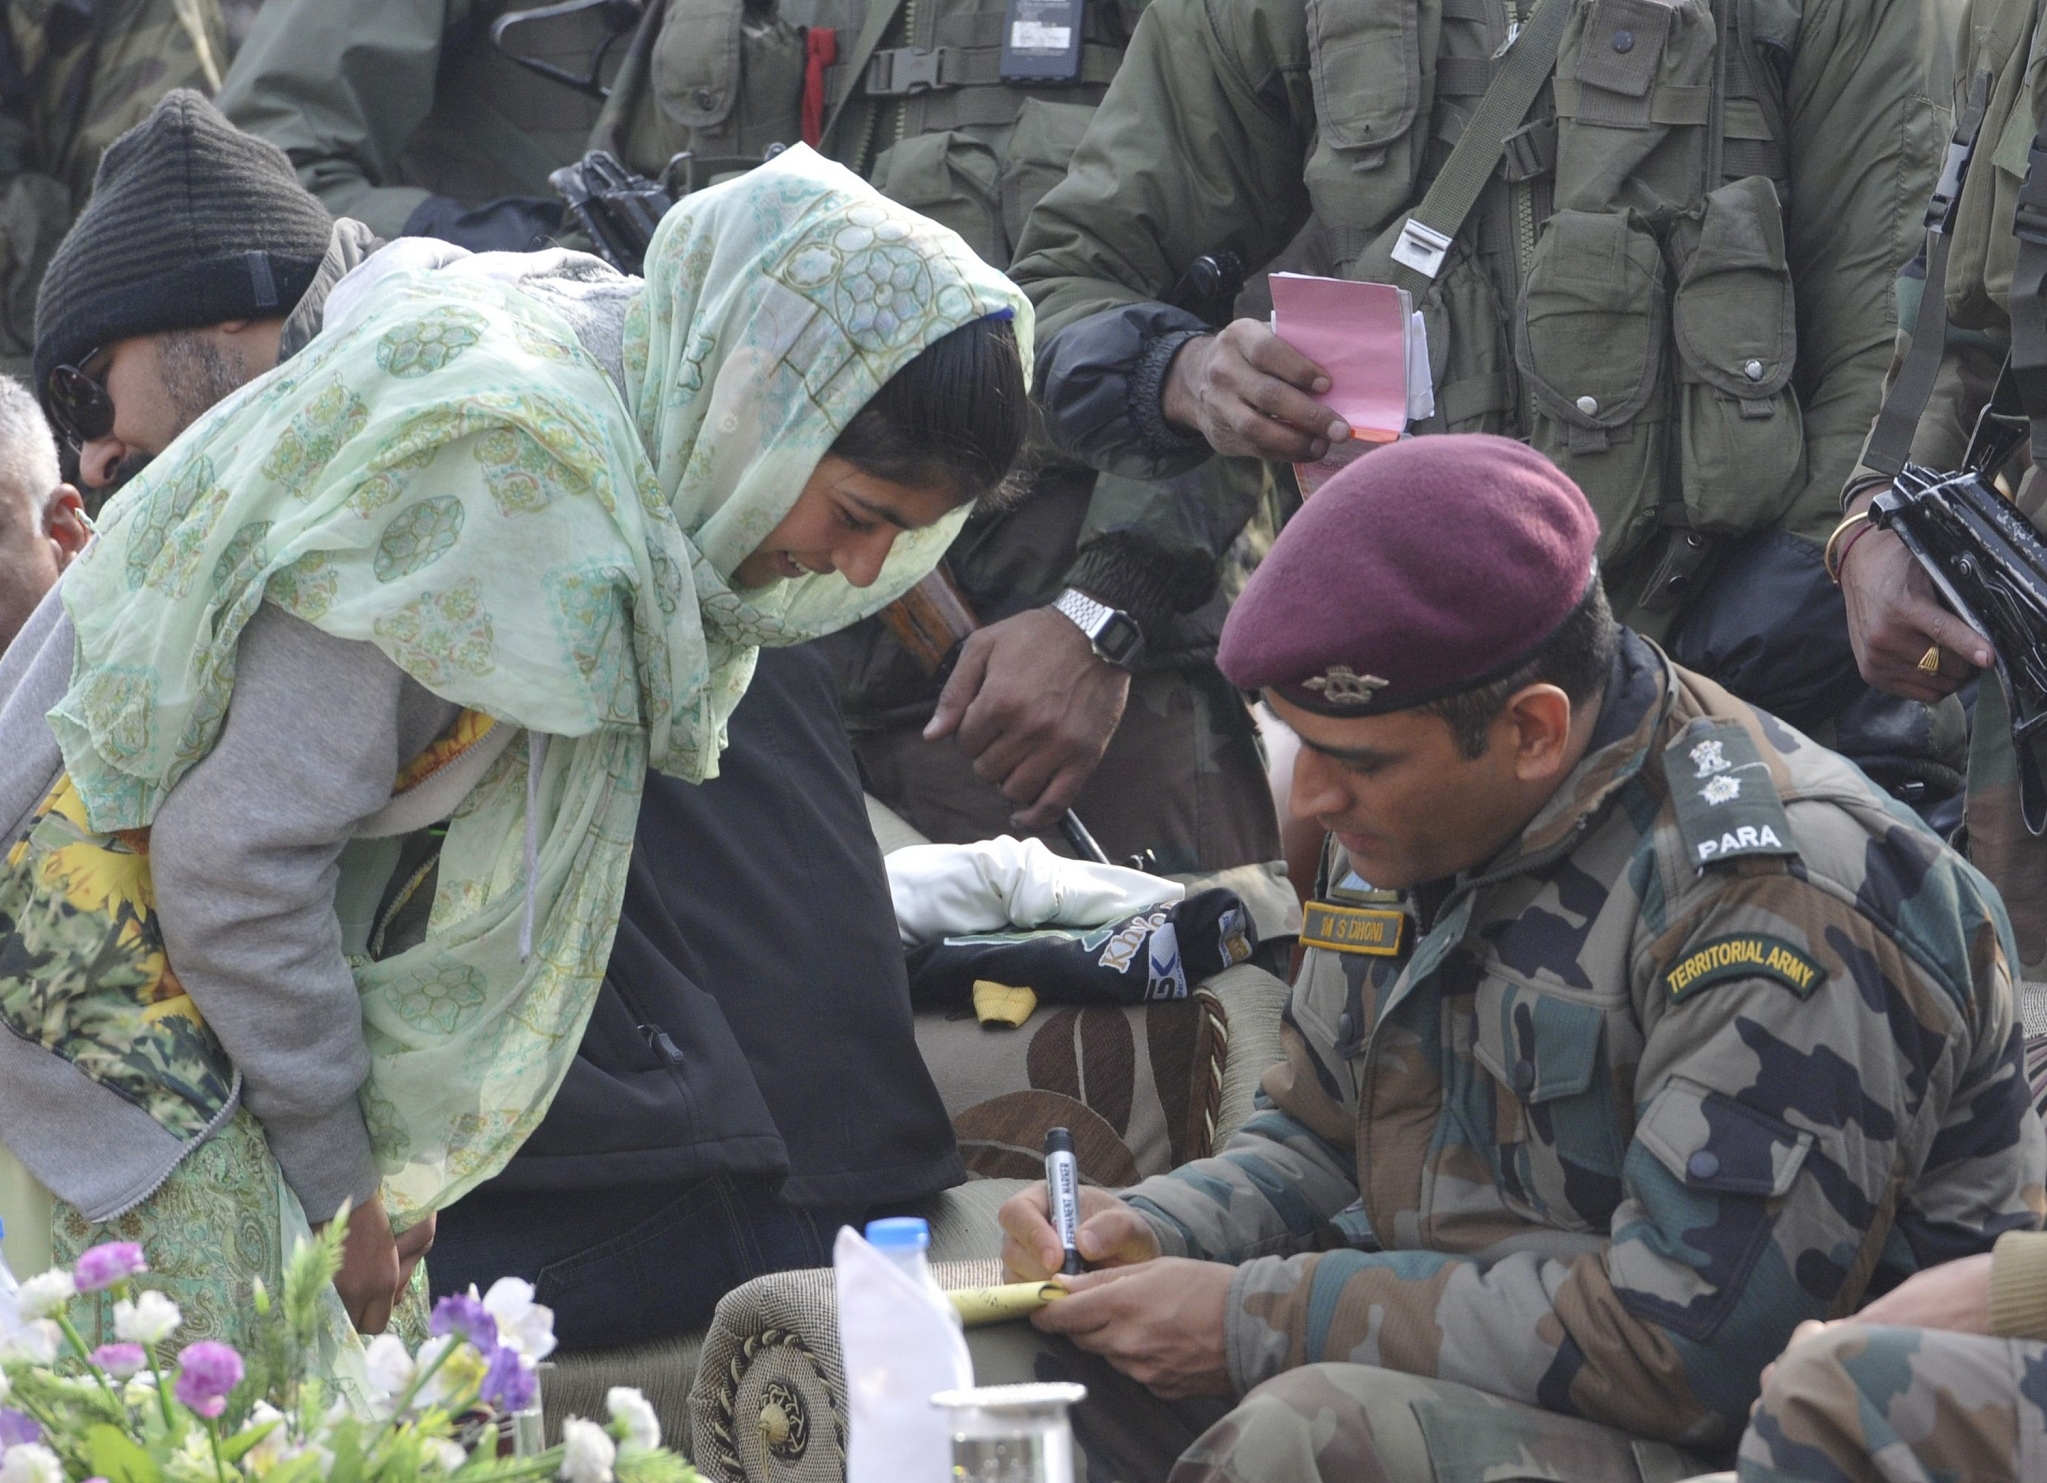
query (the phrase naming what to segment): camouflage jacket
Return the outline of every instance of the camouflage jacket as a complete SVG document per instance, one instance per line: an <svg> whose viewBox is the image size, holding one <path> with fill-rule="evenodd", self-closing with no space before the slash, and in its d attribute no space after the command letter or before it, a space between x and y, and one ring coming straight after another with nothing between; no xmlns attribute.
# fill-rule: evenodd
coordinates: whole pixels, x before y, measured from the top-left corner
<svg viewBox="0 0 2047 1483"><path fill-rule="evenodd" d="M1981 877L1845 761L1628 636L1588 755L1517 841L1483 870L1391 902L1344 874L1307 913L1309 950L1285 1019L1286 1059L1266 1072L1261 1110L1222 1153L1126 1191L1170 1252L1239 1263L1228 1308L1228 1371L1240 1392L1289 1367L1328 1359L1386 1365L1692 1446L1730 1446L1740 1433L1761 1369L1802 1319L1841 1315L1909 1273L2039 1223L2047 1141L2026 1097L2004 910ZM1332 1220L1350 1249L1327 1248Z"/></svg>
<svg viewBox="0 0 2047 1483"><path fill-rule="evenodd" d="M143 119L166 92L185 86L211 92L220 85L228 40L217 0L117 0L96 6L77 0L10 0L0 21L0 372L25 376L30 369L36 295L48 260L89 194L102 151L122 133Z"/></svg>

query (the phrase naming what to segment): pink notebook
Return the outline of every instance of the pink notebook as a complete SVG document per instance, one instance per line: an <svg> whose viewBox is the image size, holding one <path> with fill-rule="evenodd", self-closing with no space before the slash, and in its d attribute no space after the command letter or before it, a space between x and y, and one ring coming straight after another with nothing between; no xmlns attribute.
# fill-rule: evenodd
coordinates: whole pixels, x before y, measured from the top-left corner
<svg viewBox="0 0 2047 1483"><path fill-rule="evenodd" d="M1391 285L1276 273L1271 277L1274 334L1328 371L1333 385L1319 400L1351 425L1355 438L1374 443L1392 442L1405 430L1408 418L1408 342L1411 311L1401 290Z"/></svg>

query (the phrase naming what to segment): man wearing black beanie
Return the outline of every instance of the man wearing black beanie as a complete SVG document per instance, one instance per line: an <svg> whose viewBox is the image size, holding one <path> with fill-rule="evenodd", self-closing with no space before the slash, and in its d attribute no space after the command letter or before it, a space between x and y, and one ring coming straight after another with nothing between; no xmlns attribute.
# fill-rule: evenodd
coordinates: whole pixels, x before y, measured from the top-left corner
<svg viewBox="0 0 2047 1483"><path fill-rule="evenodd" d="M101 160L90 199L50 263L37 300L34 386L54 428L78 448L81 480L93 489L108 489L161 450L211 406L270 368L317 330L327 288L377 245L367 227L333 217L298 182L287 157L273 145L239 131L197 91L181 90L167 94L147 118L112 144Z"/></svg>

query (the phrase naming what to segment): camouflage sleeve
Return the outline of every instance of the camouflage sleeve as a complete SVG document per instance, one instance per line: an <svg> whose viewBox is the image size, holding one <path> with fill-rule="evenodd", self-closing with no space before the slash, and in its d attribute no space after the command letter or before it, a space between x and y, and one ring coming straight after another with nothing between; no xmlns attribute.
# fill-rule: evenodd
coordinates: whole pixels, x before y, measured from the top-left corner
<svg viewBox="0 0 2047 1483"><path fill-rule="evenodd" d="M1797 1322L1851 1312L1881 1265L1890 1277L1991 1244L2000 1232L2036 1224L2047 1149L2026 1101L2007 970L2010 935L1988 886L1923 832L1898 825L1867 847L1861 878L1844 884L1785 871L1708 874L1676 900L1648 902L1632 987L1646 1039L1635 1075L1636 1126L1621 1159L1620 1198L1605 1233L1538 1228L1506 1255L1342 1251L1245 1263L1233 1279L1228 1345L1232 1381L1245 1390L1284 1368L1328 1359L1368 1363L1466 1383L1495 1394L1688 1445L1729 1445L1741 1431L1763 1357L1780 1352ZM1717 951L1728 942L1761 942L1786 950L1778 960ZM1713 965L1678 982L1676 969L1694 961Z"/></svg>
<svg viewBox="0 0 2047 1483"><path fill-rule="evenodd" d="M1268 1094L1259 1094L1256 1113L1216 1156L1186 1164L1123 1192L1123 1198L1143 1214L1157 1232L1164 1254L1235 1263L1299 1245L1358 1198L1351 1153L1275 1107Z"/></svg>
<svg viewBox="0 0 2047 1483"><path fill-rule="evenodd" d="M2047 1344L1943 1331L1851 1324L1837 1327L1796 1346L1780 1361L1739 1448L1739 1477L1746 1483L1782 1483L1810 1479L1968 1479L1990 1483L2047 1477Z"/></svg>
<svg viewBox="0 0 2047 1483"><path fill-rule="evenodd" d="M304 184L333 214L363 221L381 238L396 238L429 192L402 184L402 159L433 105L444 33L467 16L468 0L266 0L227 77L217 102L235 124L284 148Z"/></svg>
<svg viewBox="0 0 2047 1483"><path fill-rule="evenodd" d="M1798 386L1806 445L1806 483L1781 520L1784 528L1819 540L1838 519L1839 496L1877 412L1880 383L1898 332L1894 277L1917 250L1924 206L1935 179L1948 124L1943 113L1951 78L1931 74L1952 67L1938 7L1923 0L1806 0L1785 95L1792 174L1785 247L1797 294Z"/></svg>

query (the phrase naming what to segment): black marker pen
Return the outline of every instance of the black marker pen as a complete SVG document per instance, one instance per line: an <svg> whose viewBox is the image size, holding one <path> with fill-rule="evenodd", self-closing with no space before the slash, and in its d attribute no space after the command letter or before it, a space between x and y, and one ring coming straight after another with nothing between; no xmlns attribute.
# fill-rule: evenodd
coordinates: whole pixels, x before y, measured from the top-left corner
<svg viewBox="0 0 2047 1483"><path fill-rule="evenodd" d="M1048 1129L1045 1140L1045 1160L1049 1215L1065 1255L1062 1272L1067 1275L1079 1275L1087 1268L1077 1249L1077 1234L1080 1222L1078 1194L1079 1184L1077 1163L1070 1131L1062 1126Z"/></svg>

